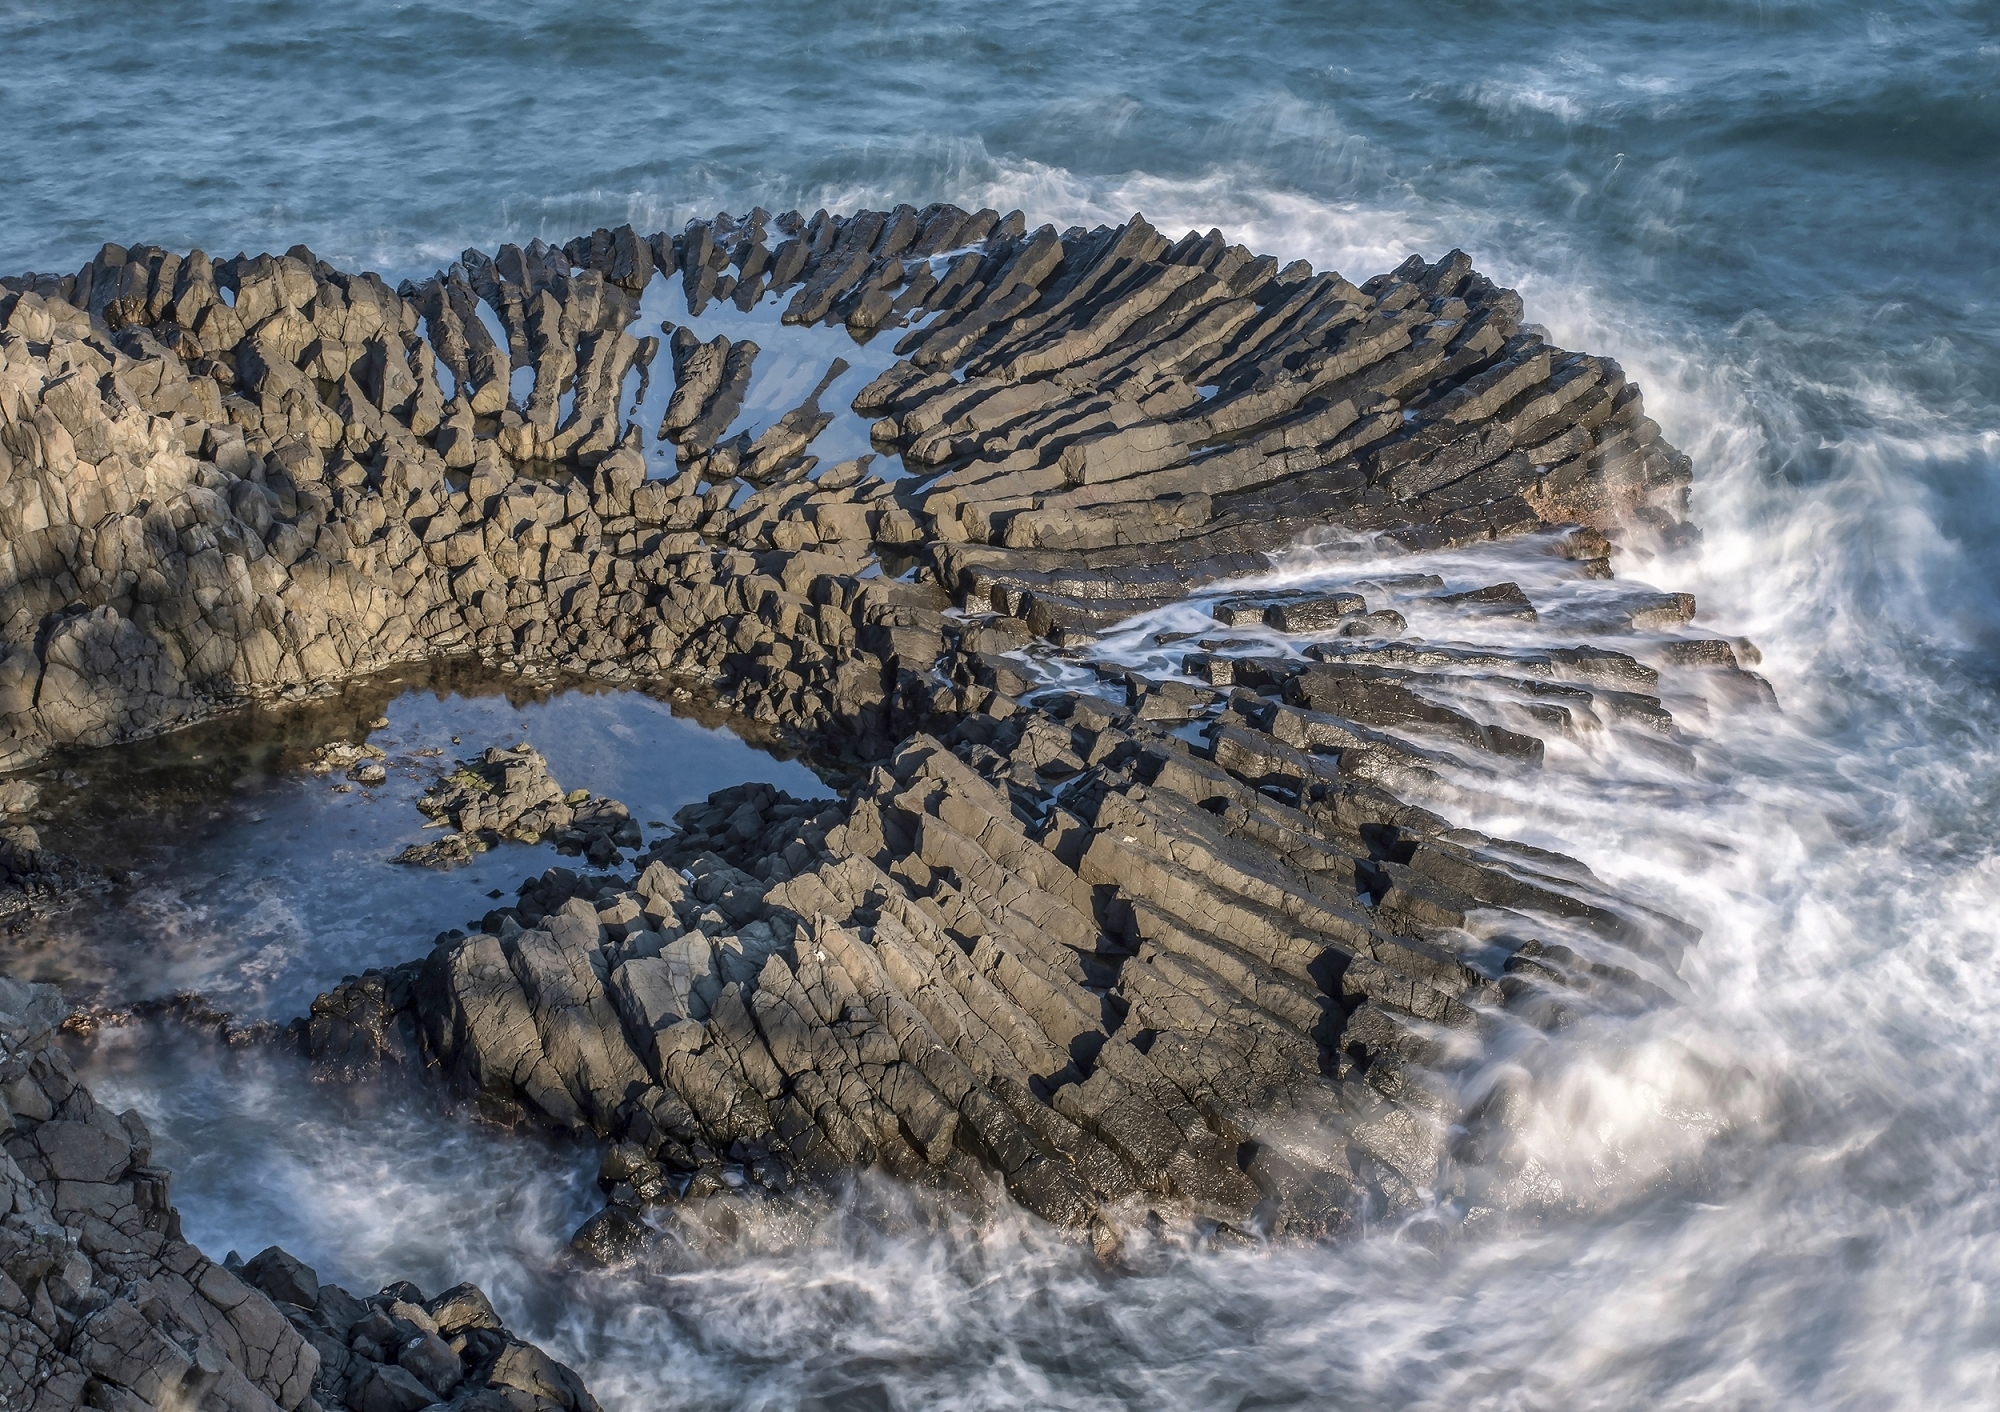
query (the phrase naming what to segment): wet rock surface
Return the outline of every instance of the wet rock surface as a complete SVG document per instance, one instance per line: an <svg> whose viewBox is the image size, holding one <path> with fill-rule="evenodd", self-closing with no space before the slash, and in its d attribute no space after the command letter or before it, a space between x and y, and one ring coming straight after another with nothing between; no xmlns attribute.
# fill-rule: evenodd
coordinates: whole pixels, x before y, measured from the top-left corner
<svg viewBox="0 0 2000 1412"><path fill-rule="evenodd" d="M1319 708L1323 663L1263 661L1213 707L1203 736L1191 743L1119 699L1056 694L1031 707L975 686L941 735L918 734L842 801L798 801L753 784L688 807L626 874L551 869L422 961L354 980L321 998L301 1036L314 1062L340 1064L352 1053L433 1072L488 1121L597 1134L612 1141L600 1181L611 1205L576 1237L580 1255L615 1266L689 1243L712 1201L795 1204L859 1165L975 1196L995 1171L1018 1203L1111 1249L1129 1223L1159 1217L1256 1238L1320 1239L1449 1191L1479 1206L1533 1205L1533 1181L1507 1163L1504 1108L1465 1109L1457 1082L1510 1022L1560 1028L1566 994L1621 992L1632 1005L1664 999L1689 928L1610 896L1573 860L1468 832L1373 781L1422 784L1428 747ZM1503 730L1438 708L1497 769L1528 768ZM1377 712L1406 728L1404 696Z"/></svg>
<svg viewBox="0 0 2000 1412"><path fill-rule="evenodd" d="M320 1281L315 1271L274 1245L244 1262L232 1252L227 1264L242 1280L264 1293L301 1337L320 1355L313 1391L322 1408L345 1407L354 1412L440 1407L478 1412L597 1412L597 1404L573 1371L507 1331L483 1291L465 1282L432 1297L403 1280L362 1299L336 1285Z"/></svg>
<svg viewBox="0 0 2000 1412"><path fill-rule="evenodd" d="M551 778L545 758L524 742L508 749L493 746L476 759L462 762L438 780L418 804L435 826L452 830L434 842L412 845L394 861L432 867L453 867L504 838L532 844L550 837L565 852L581 853L600 867L619 858L619 848L635 848L641 841L640 827L621 803L582 791L566 792Z"/></svg>
<svg viewBox="0 0 2000 1412"><path fill-rule="evenodd" d="M34 812L42 797L42 789L33 779L0 780L0 930L15 931L33 918L64 907L88 890L103 886L110 878L109 872L47 847L34 823Z"/></svg>
<svg viewBox="0 0 2000 1412"><path fill-rule="evenodd" d="M137 1112L112 1113L83 1088L54 1037L64 1009L56 989L0 978L0 1300L0 1404L42 1412L87 1407L312 1411L341 1406L364 1412L380 1407L514 1408L593 1412L596 1405L570 1371L508 1335L479 1291L464 1285L428 1302L411 1286L393 1286L367 1301L354 1300L275 1248L248 1262L214 1263L184 1240L169 1196L170 1172L152 1162L152 1139Z"/></svg>
<svg viewBox="0 0 2000 1412"><path fill-rule="evenodd" d="M587 866L551 869L421 960L343 981L291 1031L325 1078L425 1069L485 1119L604 1137L606 1212L578 1233L578 1254L605 1265L639 1260L673 1221L715 1202L784 1203L860 1167L973 1194L996 1175L1024 1207L1113 1251L1124 1223L1164 1216L1242 1238L1321 1238L1448 1193L1470 1209L1534 1206L1535 1174L1510 1156L1504 1091L1468 1107L1462 1083L1511 1025L1559 1029L1572 994L1644 1006L1670 994L1687 927L1605 890L1576 861L1453 826L1452 791L1539 768L1551 744L1617 730L1682 759L1662 674L1748 707L1771 701L1740 645L1686 635L1693 598L1611 581L1613 534L1659 550L1686 540L1689 472L1614 361L1552 347L1459 251L1356 283L1194 233L1173 241L1146 224L1032 233L1018 212L897 211L725 218L646 238L628 228L462 260L398 291L294 251L235 261L110 245L77 276L12 279L1 302L0 762L147 734L247 700L303 696L394 662L471 654L522 672L561 668L609 681L684 679L811 750L843 796L803 802L748 784L689 808L649 848L619 804L564 794L534 751L497 746L447 772L424 805L451 832L400 860L444 867L511 838L559 838ZM653 277L677 275L689 309L779 294L786 324L834 323L893 344L897 360L854 398L876 452L824 468L812 453L838 366L763 433L731 436L760 348L676 326L636 333ZM1364 560L1517 539L1551 567L1548 587L1358 569L1350 583L1295 589L1277 571L1305 536L1342 539ZM1115 625L1230 584L1199 629L1155 632L1138 667L1101 649ZM657 429L620 406L630 373L675 380ZM322 763L365 785L380 761L335 753ZM674 443L674 474L649 476L645 437Z"/></svg>
<svg viewBox="0 0 2000 1412"><path fill-rule="evenodd" d="M0 929L14 929L32 918L64 907L84 891L103 885L108 875L104 870L43 847L36 831L27 824L0 824Z"/></svg>

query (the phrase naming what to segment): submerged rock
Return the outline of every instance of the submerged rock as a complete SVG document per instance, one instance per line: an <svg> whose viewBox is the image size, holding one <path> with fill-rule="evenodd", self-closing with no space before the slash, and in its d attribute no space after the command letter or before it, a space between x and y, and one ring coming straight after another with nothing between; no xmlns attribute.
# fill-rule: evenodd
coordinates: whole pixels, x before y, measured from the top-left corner
<svg viewBox="0 0 2000 1412"><path fill-rule="evenodd" d="M44 846L40 833L24 818L25 810L20 814L0 815L0 929L16 929L37 916L63 909L85 894L111 880L114 874ZM17 792L16 799L34 797ZM34 788L24 781L12 783Z"/></svg>

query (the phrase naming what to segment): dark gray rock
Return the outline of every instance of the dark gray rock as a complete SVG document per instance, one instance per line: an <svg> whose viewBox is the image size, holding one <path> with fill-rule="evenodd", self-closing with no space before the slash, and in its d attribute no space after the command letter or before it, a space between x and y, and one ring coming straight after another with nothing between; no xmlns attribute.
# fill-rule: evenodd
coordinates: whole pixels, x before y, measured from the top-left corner
<svg viewBox="0 0 2000 1412"><path fill-rule="evenodd" d="M415 1377L440 1400L448 1397L464 1378L458 1357L435 1330L423 1330L404 1341L397 1349L395 1355L397 1366Z"/></svg>
<svg viewBox="0 0 2000 1412"><path fill-rule="evenodd" d="M315 1271L276 1246L270 1246L247 1262L241 1272L243 1278L277 1301L304 1309L317 1309L320 1301L320 1287Z"/></svg>
<svg viewBox="0 0 2000 1412"><path fill-rule="evenodd" d="M409 1370L390 1364L378 1364L370 1367L347 1397L347 1405L355 1412L416 1412L438 1400L432 1389Z"/></svg>
<svg viewBox="0 0 2000 1412"><path fill-rule="evenodd" d="M1326 632L1340 627L1344 620L1363 614L1367 606L1359 593L1337 593L1307 598L1289 600L1271 605L1264 610L1262 617L1266 624L1284 633L1307 633Z"/></svg>
<svg viewBox="0 0 2000 1412"><path fill-rule="evenodd" d="M607 1207L579 1228L571 1240L571 1249L578 1257L594 1267L610 1270L626 1268L640 1260L654 1235L636 1212L624 1207L614 1205Z"/></svg>

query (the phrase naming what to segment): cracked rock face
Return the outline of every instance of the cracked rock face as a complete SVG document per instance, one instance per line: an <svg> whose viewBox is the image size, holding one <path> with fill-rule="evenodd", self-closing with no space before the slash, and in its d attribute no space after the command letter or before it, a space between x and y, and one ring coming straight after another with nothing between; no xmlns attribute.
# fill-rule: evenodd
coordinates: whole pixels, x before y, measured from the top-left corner
<svg viewBox="0 0 2000 1412"><path fill-rule="evenodd" d="M1688 928L1604 889L1574 860L1455 827L1450 781L1537 769L1550 743L1615 731L1681 753L1660 682L1696 677L1745 707L1770 704L1740 645L1684 635L1694 600L1614 581L1612 534L1681 542L1691 474L1614 361L1551 346L1460 251L1355 282L1193 232L1175 241L1138 218L1093 232L937 207L698 221L678 236L621 230L482 254L397 290L294 251L247 260L109 246L79 274L11 279L0 302L0 762L24 762L52 744L106 743L415 658L471 653L511 667L696 680L856 781L835 804L744 786L693 808L627 872L611 871L640 841L620 806L565 796L534 753L493 749L440 782L426 806L454 832L405 859L442 865L509 837L571 835L595 872L552 871L425 958L329 991L296 1032L323 1074L358 1077L391 1060L434 1069L485 1118L602 1134L609 1205L578 1246L608 1264L637 1259L689 1198L778 1204L859 1165L970 1192L996 1172L1021 1205L1113 1249L1121 1223L1160 1211L1246 1236L1322 1237L1446 1193L1490 1210L1541 1199L1508 1144L1508 1094L1466 1085L1508 1024L1559 1028L1572 1004L1663 1004ZM892 342L896 359L853 398L877 451L825 468L812 453L838 366L760 436L729 435L757 369L758 344L637 321L651 280L676 276L689 311L780 296L784 320ZM1387 557L1518 540L1542 574L1451 591L1439 575L1373 567L1330 589L1255 588L1303 537L1333 535ZM1111 628L1229 584L1201 626L1152 632L1140 667L1103 646ZM641 427L619 401L631 374L674 379L659 425ZM675 474L649 477L645 437L673 442ZM412 1392L382 1373L379 1404Z"/></svg>
<svg viewBox="0 0 2000 1412"><path fill-rule="evenodd" d="M482 1293L464 1284L428 1302L410 1285L393 1286L367 1301L356 1300L274 1247L248 1263L215 1264L184 1240L168 1195L170 1173L152 1163L151 1139L137 1112L114 1114L96 1103L53 1040L63 1010L55 988L0 979L0 1405L39 1412L91 1408L312 1412L341 1405L364 1412L383 1406L595 1412L596 1404L571 1372L505 1332Z"/></svg>

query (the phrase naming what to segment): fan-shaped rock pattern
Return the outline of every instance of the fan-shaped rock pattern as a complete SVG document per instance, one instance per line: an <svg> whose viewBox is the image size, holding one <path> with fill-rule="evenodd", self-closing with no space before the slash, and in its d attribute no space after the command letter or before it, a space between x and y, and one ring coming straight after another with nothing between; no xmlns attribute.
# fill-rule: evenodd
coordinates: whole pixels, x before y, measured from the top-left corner
<svg viewBox="0 0 2000 1412"><path fill-rule="evenodd" d="M305 689L412 658L460 652L616 674L674 672L717 679L757 713L856 741L861 758L879 758L895 735L880 711L899 667L928 667L947 600L995 606L1059 641L1130 609L1254 567L1312 525L1381 530L1416 546L1464 542L1559 522L1679 524L1689 475L1614 362L1553 348L1520 325L1521 303L1454 254L1355 284L1196 234L1171 242L1138 217L1115 229L1028 232L1021 217L908 207L851 216L716 218L673 238L603 231L565 246L473 252L421 286L335 270L306 250L230 260L111 245L75 275L10 278L0 298L0 760L24 761L51 743L104 743L169 727L222 705ZM681 474L647 479L642 428L620 418L628 372L651 378L660 338L633 333L641 295L656 273L680 274L691 301L791 288L787 321L842 319L857 333L912 321L900 358L855 401L919 477L888 481L847 465L819 475L806 447L825 419L811 400L755 446L721 440L753 371L755 345L670 338L677 389L661 432L679 440ZM930 556L933 590L912 592L864 577L879 545ZM737 470L751 470L763 488L739 499Z"/></svg>
<svg viewBox="0 0 2000 1412"><path fill-rule="evenodd" d="M1018 649L1084 648L1110 623L1271 566L1304 533L1331 530L1422 551L1528 534L1578 582L1609 579L1610 530L1682 538L1690 474L1614 361L1552 347L1460 252L1354 283L1196 233L1172 241L1138 217L1116 228L1030 231L1019 213L897 210L723 217L647 238L628 228L463 258L421 285L339 272L305 251L230 260L111 245L75 276L12 279L0 304L0 732L10 761L59 743L104 743L415 657L470 653L516 666L697 679L866 778L834 806L739 791L698 812L632 876L552 874L418 964L354 979L317 1002L303 1041L329 1073L354 1074L391 1055L435 1067L491 1117L595 1131L616 1141L605 1179L618 1212L676 1190L762 1190L862 1164L965 1184L996 1168L1020 1201L1063 1226L1107 1228L1130 1203L1167 1203L1240 1231L1323 1233L1450 1185L1458 1156L1479 1153L1476 1202L1525 1201L1533 1182L1505 1161L1505 1095L1468 1099L1458 1080L1506 1024L1561 1024L1567 999L1652 1004L1689 936L1680 924L1607 895L1577 862L1463 831L1422 805L1452 775L1534 769L1552 735L1629 730L1676 749L1660 673L1699 673L1745 701L1769 696L1732 644L1680 635L1694 600L1607 582L1582 612L1502 582L1455 593L1424 574L1363 578L1336 591L1238 594L1163 672L1098 674L1111 696L1046 692ZM827 380L762 435L729 434L757 371L757 344L637 321L654 276L678 277L689 311L782 295L786 323L843 322L856 340L894 338L895 359L852 402L907 475L813 458ZM657 430L629 419L624 388L675 379ZM1449 647L1402 637L1413 616L1457 624ZM674 441L676 474L649 477L646 436ZM487 756L485 786L510 798L510 762Z"/></svg>

